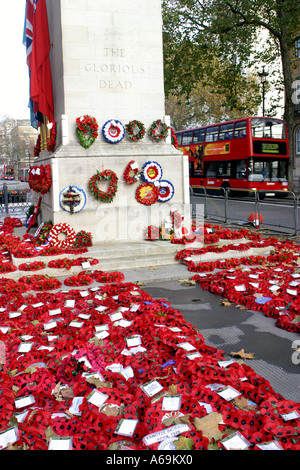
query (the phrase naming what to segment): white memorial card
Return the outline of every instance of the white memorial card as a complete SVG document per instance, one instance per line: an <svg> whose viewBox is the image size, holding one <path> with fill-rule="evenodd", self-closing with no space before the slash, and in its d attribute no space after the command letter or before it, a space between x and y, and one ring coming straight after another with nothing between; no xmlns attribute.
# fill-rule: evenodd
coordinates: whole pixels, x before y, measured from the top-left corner
<svg viewBox="0 0 300 470"><path fill-rule="evenodd" d="M151 397L155 395L161 391L162 389L163 391L163 386L156 380L152 380L152 381L145 385L142 385L141 387L144 392L149 397Z"/></svg>
<svg viewBox="0 0 300 470"><path fill-rule="evenodd" d="M132 436L134 432L137 425L138 421L137 419L122 419L119 423L117 427L115 432L120 435L130 437Z"/></svg>
<svg viewBox="0 0 300 470"><path fill-rule="evenodd" d="M88 396L87 401L93 404L99 408L105 403L108 398L108 396L97 390L95 390Z"/></svg>

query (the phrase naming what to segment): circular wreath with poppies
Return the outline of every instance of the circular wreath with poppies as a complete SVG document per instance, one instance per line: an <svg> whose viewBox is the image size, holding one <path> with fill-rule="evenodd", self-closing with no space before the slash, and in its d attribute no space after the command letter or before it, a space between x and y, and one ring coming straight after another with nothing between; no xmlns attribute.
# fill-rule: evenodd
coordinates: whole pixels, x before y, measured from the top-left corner
<svg viewBox="0 0 300 470"><path fill-rule="evenodd" d="M158 191L159 189L159 202L166 202L170 200L174 195L175 191L173 184L169 181L165 180L159 182Z"/></svg>
<svg viewBox="0 0 300 470"><path fill-rule="evenodd" d="M70 185L61 191L59 198L60 198L60 205L62 209L72 214L82 211L86 203L86 197L85 192L81 189L74 185Z"/></svg>
<svg viewBox="0 0 300 470"><path fill-rule="evenodd" d="M98 131L99 127L96 119L93 116L85 115L76 119L76 135L78 136L81 146L87 149L93 144L98 136Z"/></svg>
<svg viewBox="0 0 300 470"><path fill-rule="evenodd" d="M103 202L112 202L117 192L118 176L111 170L105 170L101 172L97 171L97 173L90 178L89 183L89 188L96 200ZM109 186L106 192L99 189L98 184L99 181L109 181Z"/></svg>
<svg viewBox="0 0 300 470"><path fill-rule="evenodd" d="M134 121L131 121L125 126L127 134L132 141L136 141L140 140L144 137L146 132L144 124L140 121L136 120L132 120Z"/></svg>
<svg viewBox="0 0 300 470"><path fill-rule="evenodd" d="M138 202L144 205L151 205L157 202L159 197L159 193L158 188L152 183L147 182L140 184L136 191L136 198Z"/></svg>
<svg viewBox="0 0 300 470"><path fill-rule="evenodd" d="M159 119L154 121L153 122L148 131L148 134L151 138L153 142L159 142L164 140L167 138L169 129L170 129L168 125L161 120Z"/></svg>
<svg viewBox="0 0 300 470"><path fill-rule="evenodd" d="M53 226L49 233L49 237L51 245L63 249L71 246L74 244L76 237L76 232L70 225L65 223L60 223L62 224L57 224ZM65 239L61 239L59 238L60 234L64 234L65 235Z"/></svg>

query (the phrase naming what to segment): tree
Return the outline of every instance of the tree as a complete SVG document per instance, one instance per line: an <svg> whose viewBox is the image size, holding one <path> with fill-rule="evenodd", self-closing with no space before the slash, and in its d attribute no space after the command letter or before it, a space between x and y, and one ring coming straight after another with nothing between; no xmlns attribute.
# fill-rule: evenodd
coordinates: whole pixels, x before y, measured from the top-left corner
<svg viewBox="0 0 300 470"><path fill-rule="evenodd" d="M185 94L169 93L166 99L166 113L171 116L172 126L175 130L207 125L224 121L229 120L237 119L251 115L256 115L261 98L257 77L250 75L243 77L238 77L232 84L230 91L230 95L233 91L234 97L228 96L229 92L223 86L218 76L220 72L210 77L210 81L201 80L193 89L189 95Z"/></svg>
<svg viewBox="0 0 300 470"><path fill-rule="evenodd" d="M300 24L299 14L300 8L300 0L163 0L165 55L165 70L166 83L169 79L170 89L190 93L197 75L201 77L205 76L205 71L203 67L203 60L205 56L213 68L213 58L217 57L221 61L225 59L237 64L235 68L235 73L240 73L242 69L252 64L255 59L269 60L277 55L281 60L282 83L284 90L284 118L287 125L291 154L289 173L289 178L291 185L294 165L293 121L294 117L292 61L290 52L296 40L299 36ZM259 56L255 49L259 35L262 30L268 31L268 45ZM230 85L224 70L223 86ZM168 94L168 82L166 88Z"/></svg>

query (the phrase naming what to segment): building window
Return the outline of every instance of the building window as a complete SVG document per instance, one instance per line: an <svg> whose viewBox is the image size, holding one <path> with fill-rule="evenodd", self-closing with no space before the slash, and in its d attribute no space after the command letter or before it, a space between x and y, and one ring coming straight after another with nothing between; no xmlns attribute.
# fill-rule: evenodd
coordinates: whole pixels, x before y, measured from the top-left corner
<svg viewBox="0 0 300 470"><path fill-rule="evenodd" d="M295 42L295 54L296 58L300 58L300 39L297 39Z"/></svg>
<svg viewBox="0 0 300 470"><path fill-rule="evenodd" d="M295 144L296 154L299 155L300 155L300 127L298 127L296 131L296 140Z"/></svg>

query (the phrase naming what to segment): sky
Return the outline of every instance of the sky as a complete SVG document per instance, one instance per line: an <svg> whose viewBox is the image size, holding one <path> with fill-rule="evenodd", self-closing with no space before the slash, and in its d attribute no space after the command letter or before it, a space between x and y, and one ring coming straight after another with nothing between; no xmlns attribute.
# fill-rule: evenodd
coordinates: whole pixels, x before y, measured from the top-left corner
<svg viewBox="0 0 300 470"><path fill-rule="evenodd" d="M25 0L0 0L0 61L1 65L0 80L0 121L5 115L18 119L30 119L30 114L28 106L29 96L29 87L28 68L26 62L26 50L23 44L23 34L25 11Z"/></svg>
<svg viewBox="0 0 300 470"><path fill-rule="evenodd" d="M29 96L29 81L28 68L26 62L26 51L23 42L23 35L25 11L25 0L0 0L0 61L1 65L0 78L0 122L6 115L18 119L30 119L30 114L28 106Z"/></svg>

